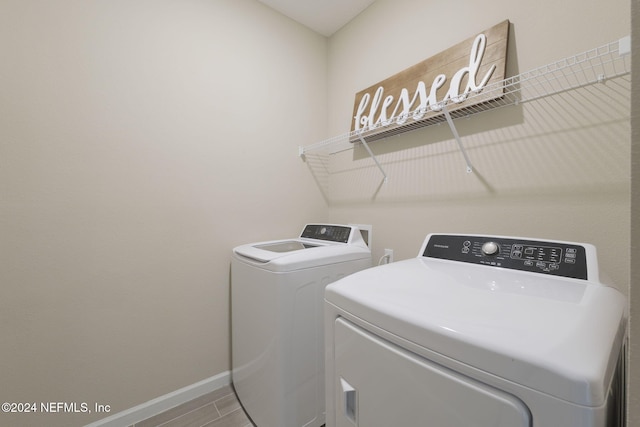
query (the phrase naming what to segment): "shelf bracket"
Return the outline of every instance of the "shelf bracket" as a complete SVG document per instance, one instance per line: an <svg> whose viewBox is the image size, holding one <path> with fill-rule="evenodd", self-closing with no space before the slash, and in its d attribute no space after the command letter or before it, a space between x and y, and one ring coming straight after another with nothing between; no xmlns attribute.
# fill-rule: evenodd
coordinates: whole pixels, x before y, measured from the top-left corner
<svg viewBox="0 0 640 427"><path fill-rule="evenodd" d="M454 124L450 114L445 104L442 104L442 109L448 124L459 147L459 148L462 153L466 163L467 167L466 171L469 173L473 172L473 168L465 149L462 143L456 128Z"/></svg>
<svg viewBox="0 0 640 427"><path fill-rule="evenodd" d="M384 170L371 150L369 146L363 137L361 132L360 131L357 135L360 141L363 145L367 151L369 155L373 160L378 168L381 172L384 177L383 183L387 183L388 182L388 178Z"/></svg>

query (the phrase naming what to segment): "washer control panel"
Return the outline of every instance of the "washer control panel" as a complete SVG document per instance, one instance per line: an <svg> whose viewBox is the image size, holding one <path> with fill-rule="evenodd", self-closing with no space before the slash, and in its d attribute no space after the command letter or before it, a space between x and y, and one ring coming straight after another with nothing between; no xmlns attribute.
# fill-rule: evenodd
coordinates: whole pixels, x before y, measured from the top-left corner
<svg viewBox="0 0 640 427"><path fill-rule="evenodd" d="M307 224L299 237L303 238L307 238L342 243L348 243L352 228L347 226L314 224Z"/></svg>
<svg viewBox="0 0 640 427"><path fill-rule="evenodd" d="M435 234L430 236L422 256L427 257L519 270L564 277L587 280L587 270L586 251L584 247L578 244L553 242L500 237L469 235L441 235Z"/></svg>

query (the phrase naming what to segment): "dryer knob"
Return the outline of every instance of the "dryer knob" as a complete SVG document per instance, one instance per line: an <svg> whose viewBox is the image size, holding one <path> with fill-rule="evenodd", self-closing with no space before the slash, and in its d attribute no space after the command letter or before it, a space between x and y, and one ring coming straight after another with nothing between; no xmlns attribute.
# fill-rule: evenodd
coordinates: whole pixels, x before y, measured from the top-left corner
<svg viewBox="0 0 640 427"><path fill-rule="evenodd" d="M495 242L487 242L483 244L482 248L482 252L484 255L491 256L497 255L499 252L499 245Z"/></svg>

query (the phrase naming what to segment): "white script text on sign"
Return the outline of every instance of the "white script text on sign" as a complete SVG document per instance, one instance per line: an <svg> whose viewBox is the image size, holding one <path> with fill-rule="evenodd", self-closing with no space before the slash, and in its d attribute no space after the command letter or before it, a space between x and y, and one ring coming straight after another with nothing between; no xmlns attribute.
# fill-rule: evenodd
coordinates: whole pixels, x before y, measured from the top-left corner
<svg viewBox="0 0 640 427"><path fill-rule="evenodd" d="M449 111L465 108L498 98L502 95L502 91L493 92L486 97L473 97L469 100L469 95L481 92L487 85L504 80L505 76L509 20L499 24L391 77L356 94L351 131L367 133L367 138L372 140L414 128L422 122L426 126L426 120L440 114L443 103L453 103L456 107L449 107ZM427 87L426 82L430 82L431 86ZM407 126L409 120L411 125Z"/></svg>

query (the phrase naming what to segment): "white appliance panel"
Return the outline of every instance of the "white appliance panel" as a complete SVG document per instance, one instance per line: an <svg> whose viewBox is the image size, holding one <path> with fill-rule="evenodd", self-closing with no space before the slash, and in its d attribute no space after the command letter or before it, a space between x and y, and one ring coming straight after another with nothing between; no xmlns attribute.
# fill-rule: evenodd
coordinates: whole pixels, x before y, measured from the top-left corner
<svg viewBox="0 0 640 427"><path fill-rule="evenodd" d="M363 241L358 230L340 226L313 226L307 225L300 238L243 245L234 249L231 265L232 377L234 388L243 407L254 423L261 427L318 427L324 424L325 417L324 336L323 307L325 287L330 283L355 272L371 266L370 250ZM301 237L310 234L327 239L312 239ZM325 240L334 237L336 241Z"/></svg>
<svg viewBox="0 0 640 427"><path fill-rule="evenodd" d="M432 234L427 237L417 258L368 269L327 286L325 293L325 348L327 408L326 427L410 425L427 425L431 427L473 426L584 427L621 427L625 425L625 360L627 304L623 295L600 281L595 247L587 244L494 236Z"/></svg>
<svg viewBox="0 0 640 427"><path fill-rule="evenodd" d="M335 320L335 367L336 377L335 386L336 427L378 427L427 425L431 427L529 427L531 422L530 414L526 406L517 398L485 384L459 374L399 347L370 333L342 318Z"/></svg>

